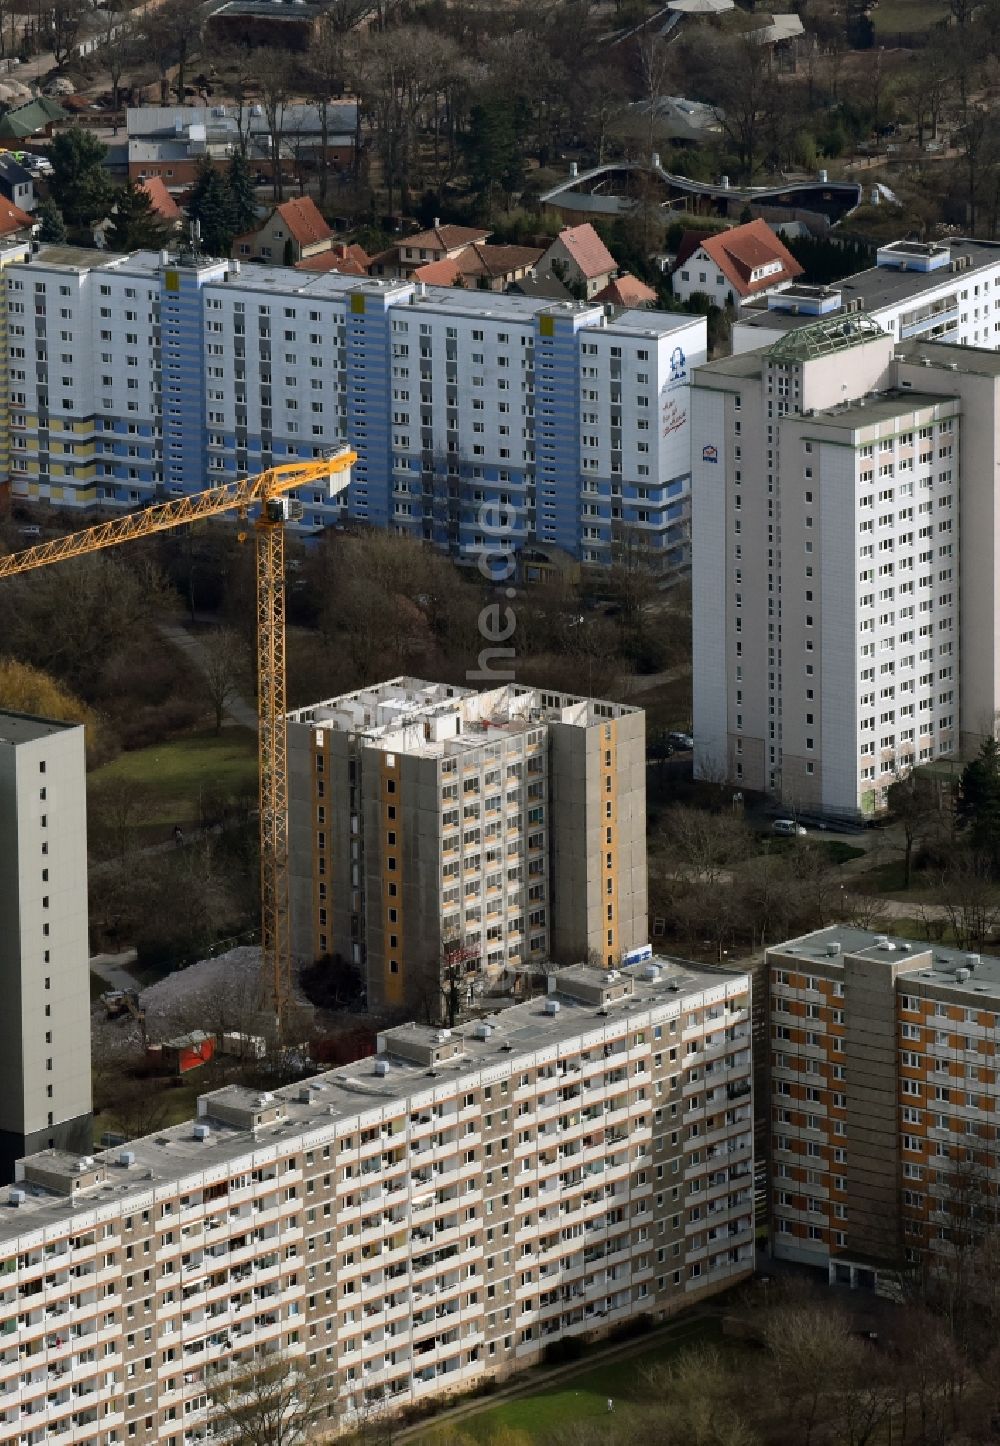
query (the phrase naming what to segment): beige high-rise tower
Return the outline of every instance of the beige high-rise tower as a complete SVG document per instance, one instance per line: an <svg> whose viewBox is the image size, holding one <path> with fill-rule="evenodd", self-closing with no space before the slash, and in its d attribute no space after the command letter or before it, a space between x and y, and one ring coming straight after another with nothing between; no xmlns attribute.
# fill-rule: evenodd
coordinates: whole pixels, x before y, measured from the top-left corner
<svg viewBox="0 0 1000 1446"><path fill-rule="evenodd" d="M13 1161L48 1146L80 1152L91 1145L90 1021L84 728L0 710L0 984L4 1002L0 1014L0 1171L4 1180L13 1178Z"/></svg>
<svg viewBox="0 0 1000 1446"><path fill-rule="evenodd" d="M612 965L647 941L644 715L641 709L509 684L483 693L401 677L297 711L289 717L290 842L293 952L302 960L337 954L365 974L370 1007L402 1009L435 1020L446 1015L455 991L463 1002L484 993L512 989L523 969L590 958Z"/></svg>

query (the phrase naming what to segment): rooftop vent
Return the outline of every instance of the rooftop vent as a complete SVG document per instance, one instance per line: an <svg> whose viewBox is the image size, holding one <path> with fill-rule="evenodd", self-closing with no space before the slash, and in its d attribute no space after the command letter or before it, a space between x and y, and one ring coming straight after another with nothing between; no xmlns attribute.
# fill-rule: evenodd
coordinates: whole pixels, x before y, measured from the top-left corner
<svg viewBox="0 0 1000 1446"><path fill-rule="evenodd" d="M885 948L889 943L888 935L878 934L873 937L873 946L879 948Z"/></svg>
<svg viewBox="0 0 1000 1446"><path fill-rule="evenodd" d="M970 971L964 968L960 968L955 971L955 981L958 983L966 983L970 977Z"/></svg>
<svg viewBox="0 0 1000 1446"><path fill-rule="evenodd" d="M561 1006L559 1001L555 999L549 998L544 1001L544 1011L546 1015L554 1016L559 1013Z"/></svg>
<svg viewBox="0 0 1000 1446"><path fill-rule="evenodd" d="M128 1150L122 1150L118 1156L118 1164L124 1168L128 1168L134 1165L136 1160L135 1152Z"/></svg>
<svg viewBox="0 0 1000 1446"><path fill-rule="evenodd" d="M643 977L649 981L657 981L660 977L661 971L658 965L654 964L648 964L643 972Z"/></svg>
<svg viewBox="0 0 1000 1446"><path fill-rule="evenodd" d="M841 946L839 942L834 941L827 943L826 951L827 957L836 957L840 955L841 950Z"/></svg>
<svg viewBox="0 0 1000 1446"><path fill-rule="evenodd" d="M211 1130L208 1125L201 1123L196 1123L193 1128L193 1138L197 1141L204 1142L210 1139Z"/></svg>
<svg viewBox="0 0 1000 1446"><path fill-rule="evenodd" d="M12 1207L17 1207L25 1203L27 1196L25 1191L20 1189L13 1188L9 1191L8 1202Z"/></svg>
<svg viewBox="0 0 1000 1446"><path fill-rule="evenodd" d="M374 1074L378 1077L385 1078L389 1073L390 1069L390 1065L388 1061L384 1059L376 1059L374 1062Z"/></svg>
<svg viewBox="0 0 1000 1446"><path fill-rule="evenodd" d="M975 971L981 962L981 956L977 953L969 953L964 956L964 965L971 971Z"/></svg>
<svg viewBox="0 0 1000 1446"><path fill-rule="evenodd" d="M488 1040L492 1033L492 1026L485 1021L479 1021L473 1027L472 1033L474 1038L481 1040Z"/></svg>

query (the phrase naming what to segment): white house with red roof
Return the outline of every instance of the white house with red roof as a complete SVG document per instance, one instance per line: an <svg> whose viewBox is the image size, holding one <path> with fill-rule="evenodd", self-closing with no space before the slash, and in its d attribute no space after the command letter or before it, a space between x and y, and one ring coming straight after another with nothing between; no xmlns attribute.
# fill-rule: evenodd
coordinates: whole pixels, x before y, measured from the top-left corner
<svg viewBox="0 0 1000 1446"><path fill-rule="evenodd" d="M617 263L591 224L585 223L562 230L538 263L537 274L541 276L553 275L573 291L582 289L583 299L590 300L616 277L619 269Z"/></svg>
<svg viewBox="0 0 1000 1446"><path fill-rule="evenodd" d="M256 228L235 238L232 253L234 257L271 264L297 265L302 261L330 250L334 243L334 235L312 198L303 196L278 204Z"/></svg>
<svg viewBox="0 0 1000 1446"><path fill-rule="evenodd" d="M692 231L684 231L673 271L673 292L680 301L687 301L696 293L705 295L720 308L728 304L737 307L753 299L785 287L802 274L803 269L762 218L747 223L715 234Z"/></svg>

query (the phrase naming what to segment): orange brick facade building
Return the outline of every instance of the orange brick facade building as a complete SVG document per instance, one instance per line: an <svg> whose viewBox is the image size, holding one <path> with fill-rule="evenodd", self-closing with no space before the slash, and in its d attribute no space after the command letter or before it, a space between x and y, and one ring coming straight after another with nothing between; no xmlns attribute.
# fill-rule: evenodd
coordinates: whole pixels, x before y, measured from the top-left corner
<svg viewBox="0 0 1000 1446"><path fill-rule="evenodd" d="M770 1076L770 1213L772 1245L776 1257L827 1267L831 1280L872 1285L879 1274L912 1266L952 1248L970 1213L970 1199L993 1198L997 1182L997 1059L1000 1052L1000 959L891 938L865 930L837 926L782 944L768 952Z"/></svg>

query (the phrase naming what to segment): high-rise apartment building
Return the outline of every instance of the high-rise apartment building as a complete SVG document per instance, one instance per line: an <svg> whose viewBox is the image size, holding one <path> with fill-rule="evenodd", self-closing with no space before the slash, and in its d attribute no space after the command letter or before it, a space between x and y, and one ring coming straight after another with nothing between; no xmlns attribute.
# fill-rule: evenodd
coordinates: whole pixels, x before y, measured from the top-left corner
<svg viewBox="0 0 1000 1446"><path fill-rule="evenodd" d="M772 1244L777 1257L828 1267L832 1280L870 1283L881 1268L892 1274L948 1249L969 1230L969 1201L976 1199L991 1220L1000 1179L997 1124L1000 1046L1000 960L852 928L836 925L769 949Z"/></svg>
<svg viewBox="0 0 1000 1446"><path fill-rule="evenodd" d="M45 1151L19 1163L17 1185L0 1216L0 1438L36 1446L106 1446L133 1441L189 1446L208 1435L210 1373L230 1365L248 1369L256 1352L275 1349L304 1358L324 1379L323 1405L331 1428L537 1363L550 1339L608 1330L640 1313L663 1317L748 1277L754 1266L749 979L663 959L622 971L575 967L556 976L552 993L449 1032L411 1024L381 1034L377 1056L268 1094L230 1086L200 1097L197 1118L96 1157Z"/></svg>
<svg viewBox="0 0 1000 1446"><path fill-rule="evenodd" d="M883 806L887 787L902 769L955 751L990 733L1000 706L995 587L1000 358L994 351L936 343L896 342L863 314L795 329L770 346L700 368L693 388L694 720L697 772L770 793L792 809L863 817Z"/></svg>
<svg viewBox="0 0 1000 1446"><path fill-rule="evenodd" d="M0 710L0 987L4 993L0 1019L0 1178L11 1180L16 1159L45 1147L89 1149L91 1117L90 1016L84 728Z"/></svg>
<svg viewBox="0 0 1000 1446"><path fill-rule="evenodd" d="M317 455L348 442L359 455L347 496L333 500L303 487L304 527L311 530L349 518L429 541L470 562L499 547L511 558L528 542L598 564L610 562L623 534L665 571L687 563L689 550L689 370L707 356L705 318L447 289L149 252L119 256L67 247L45 247L9 268L5 277L10 381L11 483L14 495L72 507L124 507L192 491L293 457Z"/></svg>
<svg viewBox="0 0 1000 1446"><path fill-rule="evenodd" d="M861 311L869 315L895 340L937 341L993 349L1000 346L1000 243L951 237L948 241L928 243L897 241L878 247L875 266L827 286L793 285L745 304L731 334L734 354L769 345L821 316L841 320Z"/></svg>
<svg viewBox="0 0 1000 1446"><path fill-rule="evenodd" d="M427 1019L448 1015L453 989L459 1000L514 988L520 976L550 960L565 963L588 956L613 966L648 939L645 821L645 729L640 708L508 684L481 692L401 677L293 712L288 721L292 949L300 960L336 955L354 963L366 977L369 1006L401 1008Z"/></svg>

